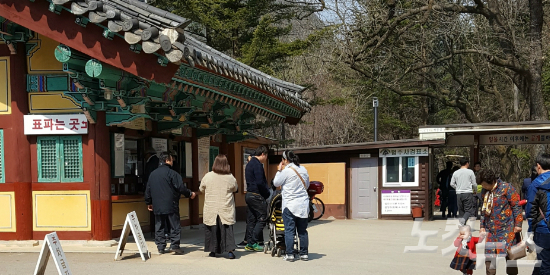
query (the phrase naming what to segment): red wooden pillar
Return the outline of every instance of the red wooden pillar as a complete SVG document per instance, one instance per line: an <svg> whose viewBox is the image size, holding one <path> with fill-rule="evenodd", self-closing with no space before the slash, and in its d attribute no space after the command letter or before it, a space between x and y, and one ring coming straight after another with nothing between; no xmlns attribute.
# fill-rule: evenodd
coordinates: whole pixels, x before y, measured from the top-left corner
<svg viewBox="0 0 550 275"><path fill-rule="evenodd" d="M15 199L16 225L16 233L10 237L19 240L30 240L33 238L32 207L32 188L30 144L29 137L24 135L24 115L29 114L28 101L28 95L26 89L26 56L24 43L17 43L17 53L12 55L6 45L0 45L0 56L8 56L10 59L10 66L11 106L11 114L7 115L0 115L0 126L4 131L4 159L6 180L2 187L1 191L14 191Z"/></svg>
<svg viewBox="0 0 550 275"><path fill-rule="evenodd" d="M97 112L97 121L90 129L90 138L93 139L95 163L95 179L91 184L90 188L92 213L92 238L95 240L111 240L112 220L111 193L110 182L111 177L110 162L110 146L111 146L109 129L106 125L106 112Z"/></svg>
<svg viewBox="0 0 550 275"><path fill-rule="evenodd" d="M193 176L191 183L191 187L190 187L192 191L198 191L199 185L200 185L199 178L199 165L198 146L197 129L193 127L192 132L192 164L193 162L192 171ZM190 221L191 225L197 225L200 223L199 216L199 200L198 196L193 199L189 199L189 209Z"/></svg>

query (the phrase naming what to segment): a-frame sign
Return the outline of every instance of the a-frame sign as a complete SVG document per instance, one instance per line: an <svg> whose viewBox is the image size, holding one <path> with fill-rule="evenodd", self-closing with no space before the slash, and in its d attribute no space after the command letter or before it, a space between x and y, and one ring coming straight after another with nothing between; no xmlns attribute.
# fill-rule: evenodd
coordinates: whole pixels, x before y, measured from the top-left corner
<svg viewBox="0 0 550 275"><path fill-rule="evenodd" d="M131 231L133 235L139 250L142 260L145 261L152 256L148 250L142 230L135 211L131 211L133 212L128 213L124 224L119 242L116 253L115 257L115 261L121 256L124 250L130 231Z"/></svg>
<svg viewBox="0 0 550 275"><path fill-rule="evenodd" d="M44 275L48 261L51 254L53 254L54 261L59 274L62 275L70 275L72 274L67 262L65 255L56 232L54 232L46 235L44 241L34 273L34 275Z"/></svg>

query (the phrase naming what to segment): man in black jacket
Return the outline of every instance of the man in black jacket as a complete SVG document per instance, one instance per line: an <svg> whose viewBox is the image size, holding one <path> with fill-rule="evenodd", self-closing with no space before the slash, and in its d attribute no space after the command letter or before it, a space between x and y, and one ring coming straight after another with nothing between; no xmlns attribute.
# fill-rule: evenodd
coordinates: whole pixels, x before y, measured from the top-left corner
<svg viewBox="0 0 550 275"><path fill-rule="evenodd" d="M173 162L172 156L167 152L163 152L160 156L161 166L152 172L149 178L145 194L145 201L148 206L148 210L154 212L155 218L155 243L160 254L164 254L166 246L165 227L170 226L170 237L171 241L170 249L180 256L184 252L180 249L181 229L179 210L179 201L181 194L189 198L194 199L196 194L188 189L183 183L182 178L178 173L171 169Z"/></svg>
<svg viewBox="0 0 550 275"><path fill-rule="evenodd" d="M247 206L247 231L252 233L247 242L245 249L249 251L263 251L263 243L260 243L263 238L263 230L267 221L267 204L266 200L270 194L264 169L262 162L266 161L268 152L266 147L260 146L255 151L255 155L248 163L245 169L245 176L247 187L245 199Z"/></svg>
<svg viewBox="0 0 550 275"><path fill-rule="evenodd" d="M453 164L451 161L447 161L446 164L446 169L443 170L439 172L436 179L438 184L441 191L441 198L440 196L441 203L441 207L440 207L442 214L442 218L445 219L446 217L445 213L448 205L449 188L447 185L450 181L448 178L450 177L452 170ZM449 218L451 213L449 209Z"/></svg>

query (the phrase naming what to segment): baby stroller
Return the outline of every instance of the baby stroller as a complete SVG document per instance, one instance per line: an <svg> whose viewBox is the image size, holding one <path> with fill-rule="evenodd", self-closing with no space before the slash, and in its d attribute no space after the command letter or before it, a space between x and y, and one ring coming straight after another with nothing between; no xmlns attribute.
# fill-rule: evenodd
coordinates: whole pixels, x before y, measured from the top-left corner
<svg viewBox="0 0 550 275"><path fill-rule="evenodd" d="M285 235L285 229L283 221L282 212L282 196L280 190L274 190L268 199L268 213L269 241L264 246L264 253L267 254L270 252L272 257L276 256L279 257L286 252ZM294 244L295 248L298 248L297 238L295 236Z"/></svg>

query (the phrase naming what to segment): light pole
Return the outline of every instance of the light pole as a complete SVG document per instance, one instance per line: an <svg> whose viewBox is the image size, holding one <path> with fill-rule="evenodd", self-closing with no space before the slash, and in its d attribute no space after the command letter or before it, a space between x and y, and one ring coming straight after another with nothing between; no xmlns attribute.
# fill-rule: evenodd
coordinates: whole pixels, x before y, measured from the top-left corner
<svg viewBox="0 0 550 275"><path fill-rule="evenodd" d="M378 108L379 104L378 99L377 97L373 97L374 118L374 140L375 142L378 141Z"/></svg>

